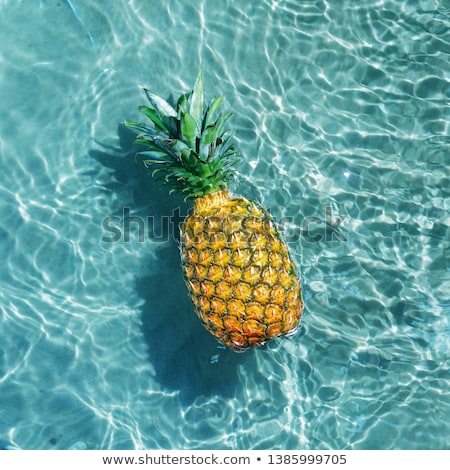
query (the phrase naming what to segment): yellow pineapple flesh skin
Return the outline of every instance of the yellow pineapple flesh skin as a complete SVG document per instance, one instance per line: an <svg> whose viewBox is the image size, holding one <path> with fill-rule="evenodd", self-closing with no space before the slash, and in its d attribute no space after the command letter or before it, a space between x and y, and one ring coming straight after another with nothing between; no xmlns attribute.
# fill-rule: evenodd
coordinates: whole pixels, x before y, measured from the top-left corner
<svg viewBox="0 0 450 470"><path fill-rule="evenodd" d="M264 343L271 338L292 333L299 324L303 306L300 287L294 265L270 215L260 206L254 202L241 197L233 197L225 189L194 200L194 211L184 221L181 231L181 257L185 280L198 316L208 331L222 344L238 350L244 350Z"/></svg>

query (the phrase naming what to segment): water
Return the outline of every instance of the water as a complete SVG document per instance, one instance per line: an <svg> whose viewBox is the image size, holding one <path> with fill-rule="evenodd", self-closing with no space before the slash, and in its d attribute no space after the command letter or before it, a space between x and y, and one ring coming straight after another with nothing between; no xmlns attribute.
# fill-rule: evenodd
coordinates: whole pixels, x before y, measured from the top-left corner
<svg viewBox="0 0 450 470"><path fill-rule="evenodd" d="M1 185L0 248L2 261L0 303L0 443L3 448L44 449L86 448L91 449L281 449L450 449L449 198L449 1L241 1L97 2L93 0L2 1L0 5L0 143ZM240 355L219 347L197 321L182 280L173 223L166 217L185 214L190 207L157 187L133 162L133 136L120 124L123 119L136 119L144 85L165 96L188 90L202 61L207 96L224 94L238 132L237 143L244 157L233 191L262 202L282 224L294 259L301 273L306 308L300 333ZM139 240L139 221L130 219L130 238L111 243L104 240L114 234L102 225L107 216L119 224L126 208L155 231Z"/></svg>

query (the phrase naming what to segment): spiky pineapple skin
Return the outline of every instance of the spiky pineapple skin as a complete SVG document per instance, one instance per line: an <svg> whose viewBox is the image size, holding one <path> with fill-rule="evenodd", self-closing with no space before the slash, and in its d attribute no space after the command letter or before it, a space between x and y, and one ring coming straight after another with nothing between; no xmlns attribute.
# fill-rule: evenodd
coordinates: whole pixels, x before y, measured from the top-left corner
<svg viewBox="0 0 450 470"><path fill-rule="evenodd" d="M195 200L193 212L185 220L181 229L181 254L184 277L198 316L208 331L222 344L238 350L244 350L264 343L271 338L292 333L299 324L303 306L300 287L294 265L270 215L261 206L245 198L232 196L226 191L219 191Z"/></svg>

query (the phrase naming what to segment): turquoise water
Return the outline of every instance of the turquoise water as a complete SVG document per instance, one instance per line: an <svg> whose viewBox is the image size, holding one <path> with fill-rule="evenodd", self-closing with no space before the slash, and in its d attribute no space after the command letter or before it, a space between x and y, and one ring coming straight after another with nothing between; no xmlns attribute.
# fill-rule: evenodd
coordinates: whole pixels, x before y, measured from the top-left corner
<svg viewBox="0 0 450 470"><path fill-rule="evenodd" d="M0 447L30 449L271 449L450 449L450 435L449 108L450 3L446 0L228 1L99 1L2 0L0 4L0 215L1 284L0 295ZM226 95L226 107L233 110L238 145L244 158L232 191L262 202L280 223L301 276L306 306L300 332L241 355L219 347L198 322L183 284L174 225L167 217L188 212L189 206L160 189L133 162L133 136L119 123L138 117L137 106L143 102L142 85L166 96L188 90L202 61L207 96ZM119 222L126 209L154 231L143 233L137 219L131 219L128 242ZM110 216L122 237L113 244L103 222Z"/></svg>

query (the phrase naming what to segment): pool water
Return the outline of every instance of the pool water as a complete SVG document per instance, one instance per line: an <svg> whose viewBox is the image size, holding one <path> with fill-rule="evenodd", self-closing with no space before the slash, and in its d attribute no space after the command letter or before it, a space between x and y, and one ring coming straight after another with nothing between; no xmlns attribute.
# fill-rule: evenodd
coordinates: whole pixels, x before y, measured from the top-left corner
<svg viewBox="0 0 450 470"><path fill-rule="evenodd" d="M445 0L310 0L232 0L213 2L191 0L104 2L89 0L0 1L0 195L0 249L2 261L0 299L0 448L34 449L450 449L450 349L449 182L450 4ZM264 204L280 224L301 277L305 307L301 329L294 335L241 354L222 348L204 329L195 315L181 276L177 244L178 222L191 206L158 186L134 161L133 134L121 124L124 119L138 119L143 85L166 97L188 91L202 62L207 97L225 95L225 108L235 111L232 121L243 160L231 190Z"/></svg>

